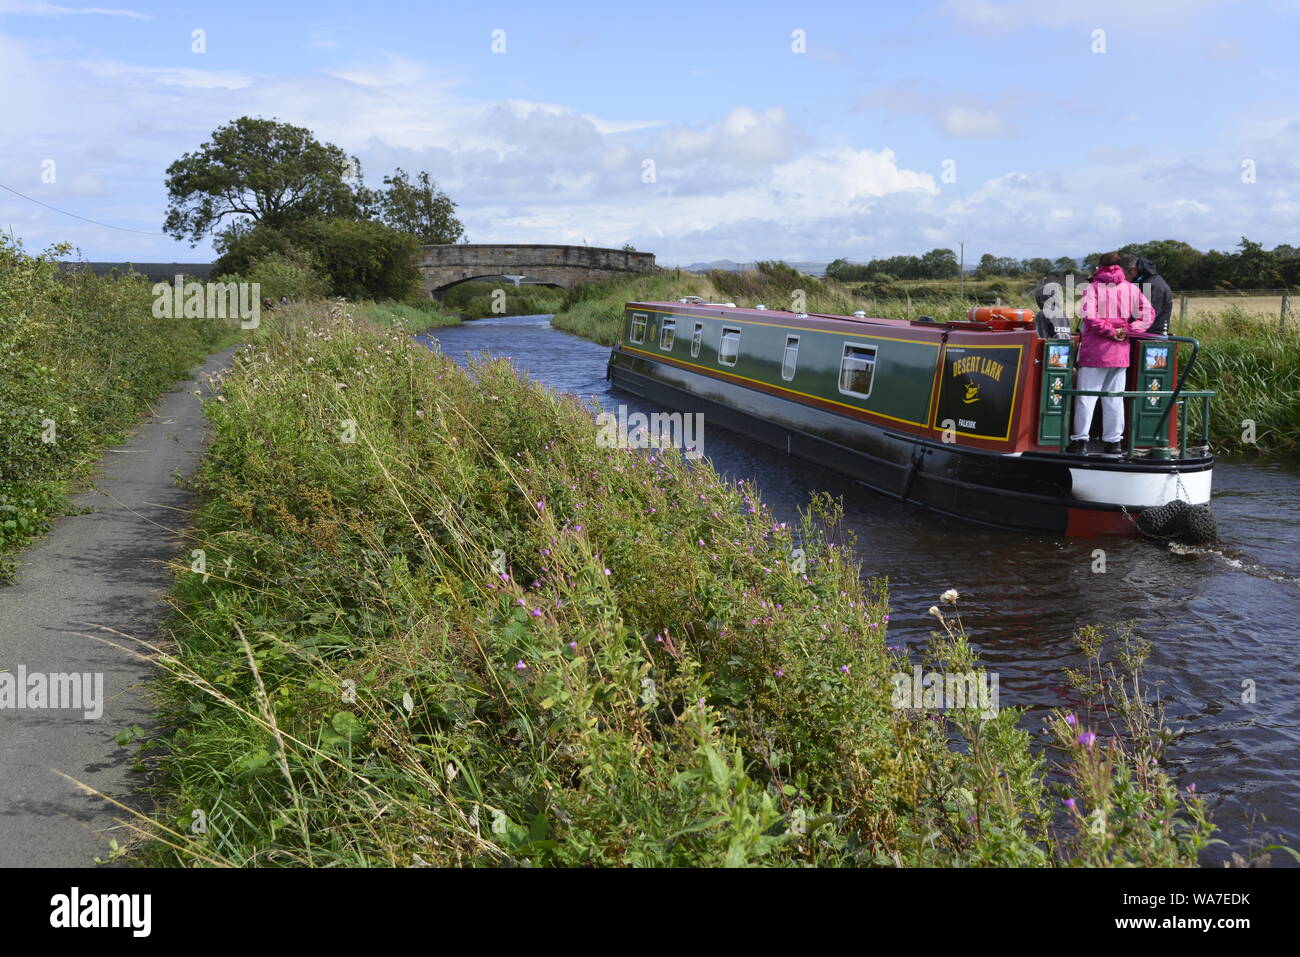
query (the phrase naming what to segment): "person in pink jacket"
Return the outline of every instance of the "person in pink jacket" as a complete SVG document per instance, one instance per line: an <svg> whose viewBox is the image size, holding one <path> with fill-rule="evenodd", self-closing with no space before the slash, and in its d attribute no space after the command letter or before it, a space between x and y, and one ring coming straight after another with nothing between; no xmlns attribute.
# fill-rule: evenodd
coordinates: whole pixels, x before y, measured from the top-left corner
<svg viewBox="0 0 1300 957"><path fill-rule="evenodd" d="M1118 254L1108 253L1099 258L1098 267L1080 300L1081 334L1077 365L1079 390L1124 391L1130 353L1129 332L1145 332L1154 321L1155 312L1151 304L1136 286L1126 280ZM1087 452L1089 434L1098 396L1076 396L1072 431L1067 451L1074 455ZM1124 428L1123 398L1102 398L1104 454L1121 453Z"/></svg>

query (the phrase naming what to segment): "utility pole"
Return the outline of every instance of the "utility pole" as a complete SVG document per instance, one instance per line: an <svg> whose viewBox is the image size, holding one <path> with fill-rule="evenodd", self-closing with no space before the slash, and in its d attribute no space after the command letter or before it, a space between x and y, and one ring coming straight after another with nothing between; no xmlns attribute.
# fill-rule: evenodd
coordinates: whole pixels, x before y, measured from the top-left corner
<svg viewBox="0 0 1300 957"><path fill-rule="evenodd" d="M964 302L964 242L959 243L960 250L959 271L959 294Z"/></svg>

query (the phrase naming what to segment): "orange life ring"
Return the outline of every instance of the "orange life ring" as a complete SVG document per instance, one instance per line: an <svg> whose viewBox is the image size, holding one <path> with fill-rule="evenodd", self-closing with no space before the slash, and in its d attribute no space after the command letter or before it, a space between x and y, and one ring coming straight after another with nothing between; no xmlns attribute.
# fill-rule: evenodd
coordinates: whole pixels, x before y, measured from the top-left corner
<svg viewBox="0 0 1300 957"><path fill-rule="evenodd" d="M1007 324L1017 323L1032 324L1035 320L1035 310L1010 307L995 306L993 307L971 307L967 313L967 320L973 322Z"/></svg>

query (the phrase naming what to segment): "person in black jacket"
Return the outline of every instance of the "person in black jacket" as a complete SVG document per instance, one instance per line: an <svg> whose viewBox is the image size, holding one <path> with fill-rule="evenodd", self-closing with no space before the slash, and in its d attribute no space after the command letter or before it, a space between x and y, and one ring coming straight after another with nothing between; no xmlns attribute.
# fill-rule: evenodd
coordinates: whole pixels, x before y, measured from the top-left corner
<svg viewBox="0 0 1300 957"><path fill-rule="evenodd" d="M1121 256L1120 264L1128 281L1138 284L1156 311L1156 318L1147 331L1152 334L1167 335L1173 307L1173 299L1171 287L1160 274L1150 259L1129 254Z"/></svg>

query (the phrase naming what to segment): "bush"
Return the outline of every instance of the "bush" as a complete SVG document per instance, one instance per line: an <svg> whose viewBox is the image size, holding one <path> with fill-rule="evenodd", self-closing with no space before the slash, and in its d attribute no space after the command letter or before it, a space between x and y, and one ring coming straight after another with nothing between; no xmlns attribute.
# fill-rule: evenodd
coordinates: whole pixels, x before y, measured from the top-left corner
<svg viewBox="0 0 1300 957"><path fill-rule="evenodd" d="M214 265L214 274L250 274L259 264L272 269L272 277L310 284L310 277L301 272L318 273L327 279L328 295L355 300L402 300L416 293L421 278L414 260L419 247L415 238L373 221L339 218L303 220L277 228L261 225L227 235L222 244L222 254Z"/></svg>
<svg viewBox="0 0 1300 957"><path fill-rule="evenodd" d="M321 274L315 261L306 251L292 246L287 252L270 252L264 258L254 261L245 275L226 278L260 284L261 297L277 302L283 297L296 301L309 301L325 298L329 292L329 281Z"/></svg>
<svg viewBox="0 0 1300 957"><path fill-rule="evenodd" d="M100 451L132 424L157 394L184 376L221 338L224 329L212 320L153 318L151 286L138 276L98 277L86 270L63 271L55 259L68 254L69 246L58 246L37 257L25 254L20 244L0 235L0 553L12 550L42 529L64 502L71 482L97 461Z"/></svg>

